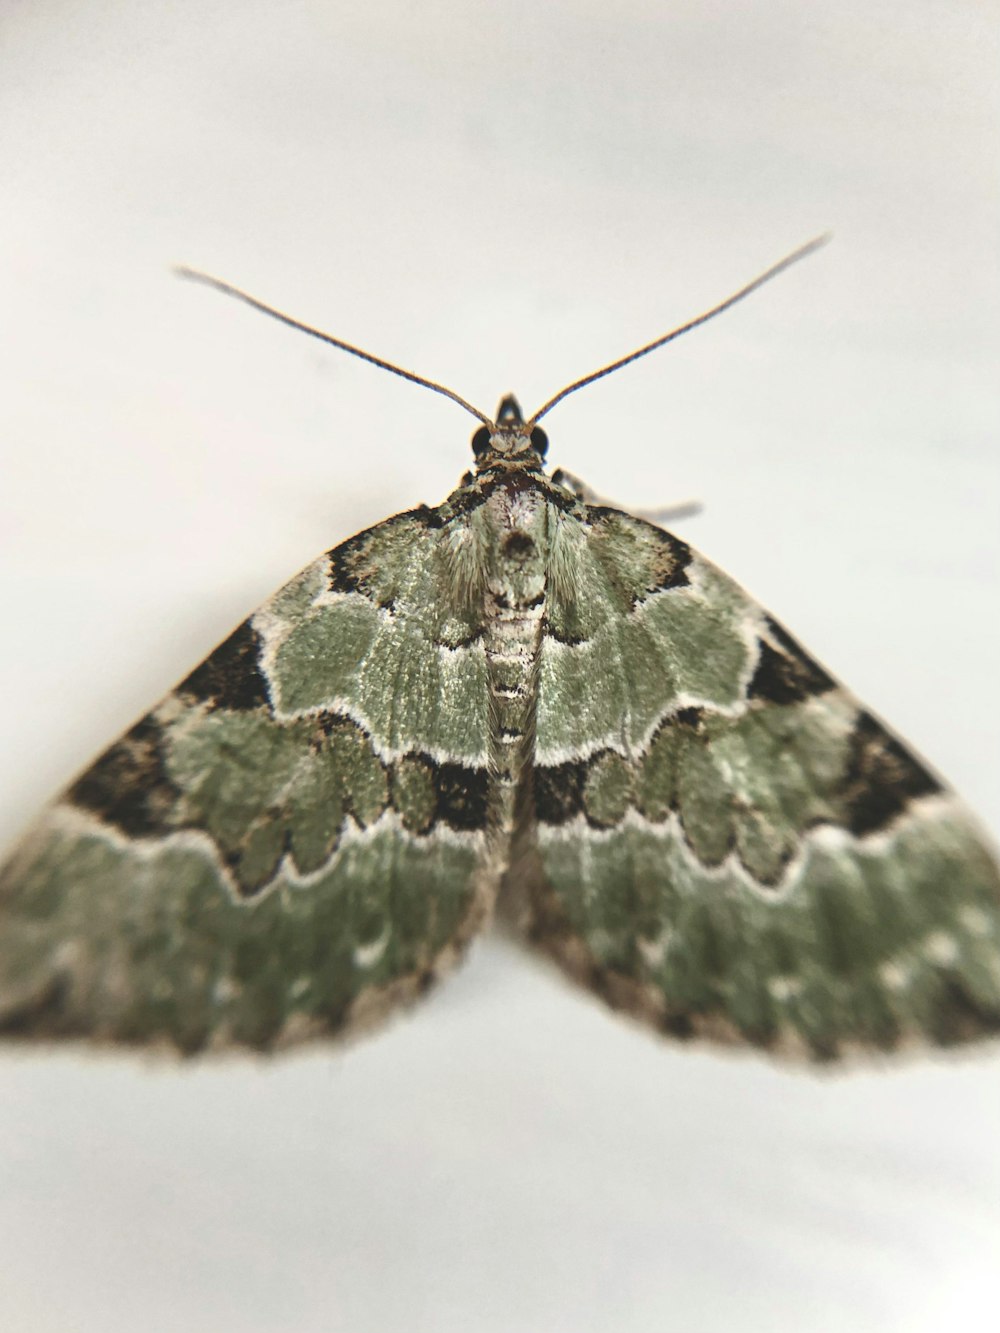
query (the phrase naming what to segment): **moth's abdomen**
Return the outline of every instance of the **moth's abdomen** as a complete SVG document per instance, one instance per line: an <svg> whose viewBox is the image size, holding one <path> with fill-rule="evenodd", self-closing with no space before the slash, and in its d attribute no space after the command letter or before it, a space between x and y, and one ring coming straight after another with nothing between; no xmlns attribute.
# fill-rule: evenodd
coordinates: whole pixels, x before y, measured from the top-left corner
<svg viewBox="0 0 1000 1333"><path fill-rule="evenodd" d="M539 659L546 586L545 539L545 506L538 496L523 493L514 498L502 490L489 501L494 535L485 590L486 656L490 722L490 796L489 829L497 844L506 850L518 821L519 803L524 800L534 752Z"/></svg>

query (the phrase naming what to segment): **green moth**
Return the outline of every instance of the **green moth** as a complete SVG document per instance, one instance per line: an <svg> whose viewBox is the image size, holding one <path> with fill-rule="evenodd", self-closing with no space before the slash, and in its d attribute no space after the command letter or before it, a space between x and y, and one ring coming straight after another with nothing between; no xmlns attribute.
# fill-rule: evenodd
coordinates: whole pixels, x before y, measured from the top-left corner
<svg viewBox="0 0 1000 1333"><path fill-rule="evenodd" d="M563 472L547 473L541 417L566 393L678 335L682 328L565 390L527 421L509 396L491 421L441 385L386 367L455 399L483 422L472 439L475 465L444 503L399 514L329 550L277 593L81 775L32 827L0 871L0 1031L11 1037L170 1045L188 1053L234 1045L270 1049L356 1029L416 997L450 968L493 914L611 1004L663 1031L829 1061L855 1050L958 1043L1000 1030L1000 871L982 831L948 788L730 578L661 526L598 502ZM802 253L798 252L685 329L741 298ZM284 321L384 366L378 359L278 314Z"/></svg>

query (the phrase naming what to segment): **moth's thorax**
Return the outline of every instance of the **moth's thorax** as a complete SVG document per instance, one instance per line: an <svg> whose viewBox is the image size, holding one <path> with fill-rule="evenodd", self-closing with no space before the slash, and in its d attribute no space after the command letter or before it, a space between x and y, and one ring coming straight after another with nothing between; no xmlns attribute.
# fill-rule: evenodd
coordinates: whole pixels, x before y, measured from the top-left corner
<svg viewBox="0 0 1000 1333"><path fill-rule="evenodd" d="M493 489L486 504L491 541L487 586L501 609L521 620L528 609L535 615L544 593L547 538L548 506L541 490L532 484L524 485L521 476L512 476Z"/></svg>

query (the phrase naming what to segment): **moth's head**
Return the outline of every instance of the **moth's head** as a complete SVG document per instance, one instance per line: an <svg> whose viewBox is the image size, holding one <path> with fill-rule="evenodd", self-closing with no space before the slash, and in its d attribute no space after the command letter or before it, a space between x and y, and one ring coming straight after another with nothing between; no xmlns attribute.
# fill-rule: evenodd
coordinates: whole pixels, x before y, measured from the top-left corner
<svg viewBox="0 0 1000 1333"><path fill-rule="evenodd" d="M549 442L544 431L532 422L525 423L517 400L511 395L507 395L500 402L494 423L485 424L475 431L471 443L478 467L482 468L493 464L500 460L522 462L530 466L543 465Z"/></svg>

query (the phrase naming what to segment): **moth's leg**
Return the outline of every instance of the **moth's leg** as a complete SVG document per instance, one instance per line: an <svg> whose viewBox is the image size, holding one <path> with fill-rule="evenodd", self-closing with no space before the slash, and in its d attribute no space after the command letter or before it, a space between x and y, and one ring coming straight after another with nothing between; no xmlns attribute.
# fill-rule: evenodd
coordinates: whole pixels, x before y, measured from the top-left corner
<svg viewBox="0 0 1000 1333"><path fill-rule="evenodd" d="M559 467L553 473L551 478L554 483L570 490L584 503L595 504L603 503L602 499L584 482L571 473Z"/></svg>
<svg viewBox="0 0 1000 1333"><path fill-rule="evenodd" d="M649 522L661 525L692 517L702 512L703 506L700 501L687 501L675 505L648 509L629 510L634 516ZM581 500L588 504L620 508L595 492L585 483L560 467L552 475L553 482L570 490Z"/></svg>
<svg viewBox="0 0 1000 1333"><path fill-rule="evenodd" d="M641 509L630 511L640 518L648 522L661 526L696 516L702 512L704 507L701 501L692 500L670 506L648 509Z"/></svg>

